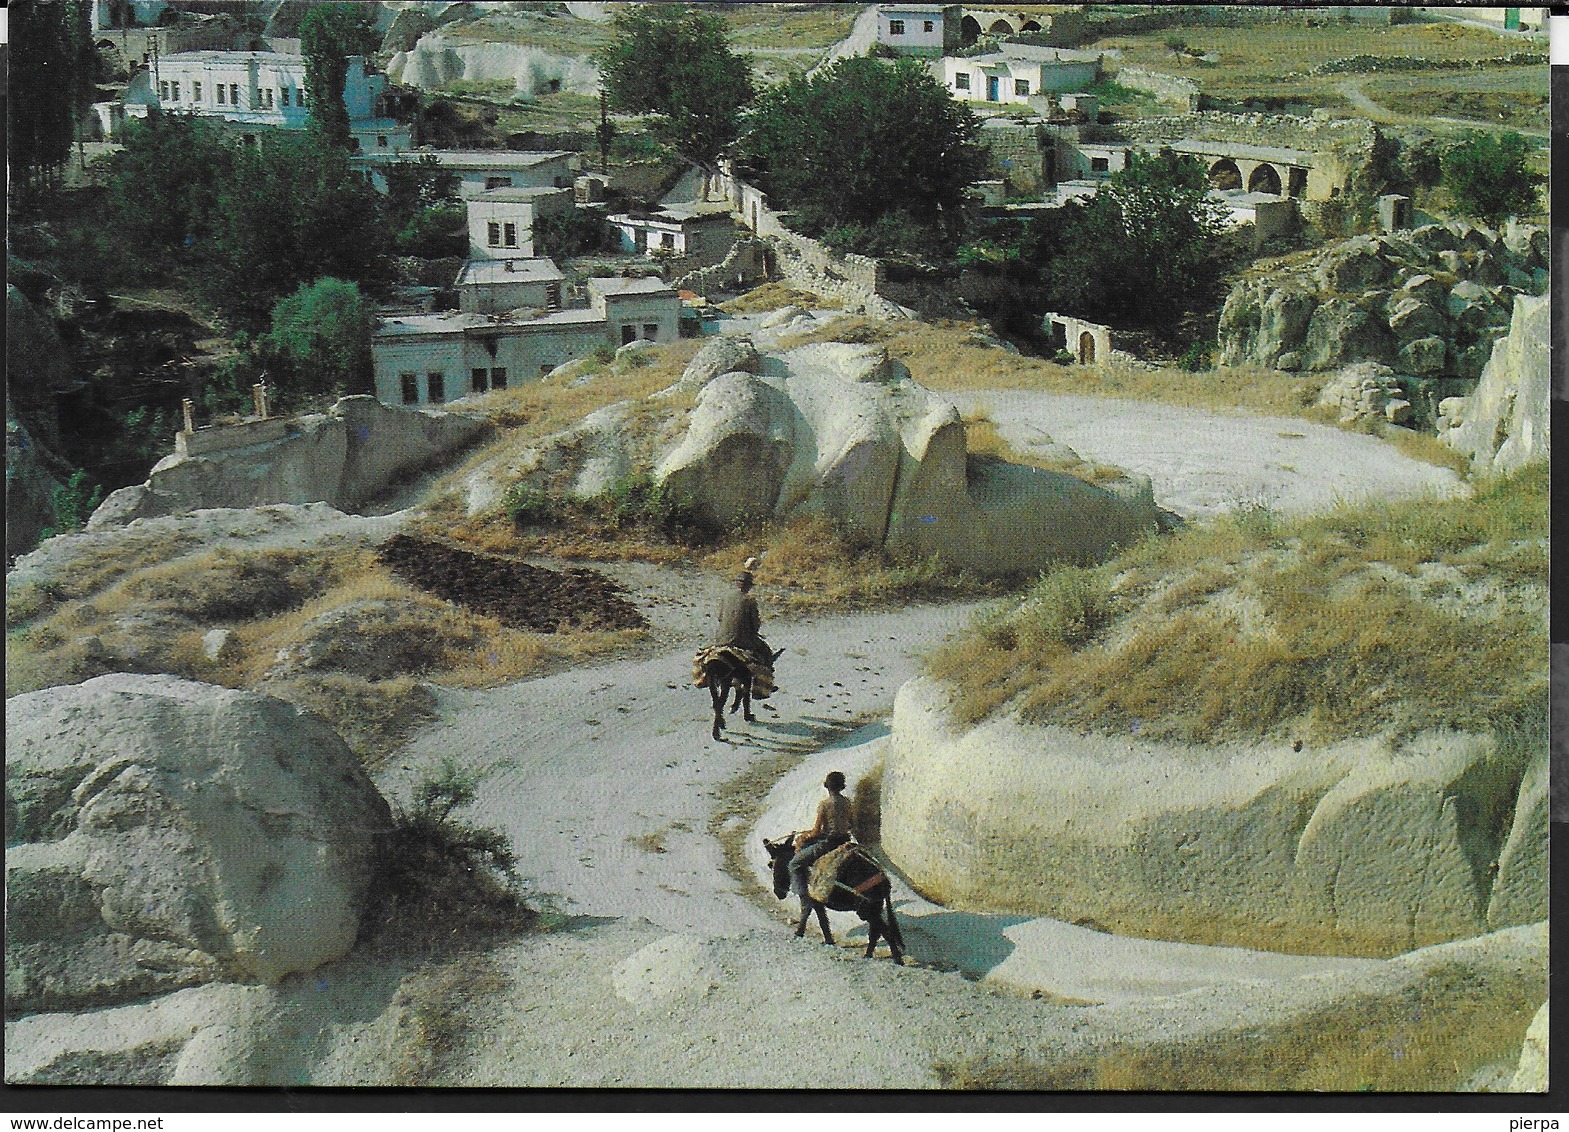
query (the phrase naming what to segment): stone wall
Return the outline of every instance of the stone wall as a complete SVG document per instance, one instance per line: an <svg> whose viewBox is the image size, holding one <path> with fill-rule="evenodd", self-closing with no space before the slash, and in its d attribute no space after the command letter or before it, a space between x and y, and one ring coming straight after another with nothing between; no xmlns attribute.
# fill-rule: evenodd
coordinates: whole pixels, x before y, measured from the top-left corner
<svg viewBox="0 0 1569 1132"><path fill-rule="evenodd" d="M713 290L738 289L767 280L771 274L769 246L765 240L755 237L746 237L739 240L720 263L682 274L672 279L672 285L679 290L689 290L701 295Z"/></svg>
<svg viewBox="0 0 1569 1132"><path fill-rule="evenodd" d="M1202 111L1183 115L1118 123L1115 133L1125 140L1151 142L1190 140L1223 142L1297 149L1314 153L1337 149L1372 151L1378 133L1372 122L1362 119L1320 119L1288 115L1257 113L1241 114Z"/></svg>
<svg viewBox="0 0 1569 1132"><path fill-rule="evenodd" d="M1014 192L1038 195L1055 182L1055 171L1044 164L1050 148L1050 139L1040 123L1003 119L991 119L980 129L977 140L990 154L990 172L1005 179L1008 188Z"/></svg>
<svg viewBox="0 0 1569 1132"><path fill-rule="evenodd" d="M1126 67L1118 70L1114 77L1119 84L1130 89L1145 91L1155 96L1159 102L1180 107L1191 113L1199 110L1200 86L1194 81L1176 76L1140 68Z"/></svg>

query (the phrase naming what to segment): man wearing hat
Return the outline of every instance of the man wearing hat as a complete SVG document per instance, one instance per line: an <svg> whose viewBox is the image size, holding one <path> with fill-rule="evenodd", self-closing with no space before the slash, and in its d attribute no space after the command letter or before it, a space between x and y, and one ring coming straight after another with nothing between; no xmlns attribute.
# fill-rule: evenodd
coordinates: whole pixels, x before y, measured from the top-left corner
<svg viewBox="0 0 1569 1132"><path fill-rule="evenodd" d="M767 667L772 668L773 653L760 635L760 615L756 599L750 593L754 583L752 571L757 565L757 559L748 557L738 577L736 589L727 593L720 601L717 612L718 630L715 644L721 646L736 646L753 654Z"/></svg>

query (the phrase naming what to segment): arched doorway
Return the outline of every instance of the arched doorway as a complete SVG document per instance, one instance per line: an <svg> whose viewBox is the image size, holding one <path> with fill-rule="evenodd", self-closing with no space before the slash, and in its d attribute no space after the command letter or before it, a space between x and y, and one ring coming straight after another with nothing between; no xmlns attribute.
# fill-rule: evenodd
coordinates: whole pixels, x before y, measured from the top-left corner
<svg viewBox="0 0 1569 1132"><path fill-rule="evenodd" d="M1093 335L1087 331L1083 331L1080 336L1078 346L1078 360L1080 364L1089 364L1095 362L1095 341Z"/></svg>
<svg viewBox="0 0 1569 1132"><path fill-rule="evenodd" d="M1293 167L1288 169L1287 192L1291 197L1300 197L1304 192L1306 187L1308 174L1306 169L1298 167Z"/></svg>
<svg viewBox="0 0 1569 1132"><path fill-rule="evenodd" d="M962 44L966 46L974 44L981 34L981 28L979 23L973 16L965 15L962 19L960 24Z"/></svg>
<svg viewBox="0 0 1569 1132"><path fill-rule="evenodd" d="M1229 158L1221 158L1210 167L1208 176L1212 188L1223 191L1235 190L1242 188L1242 179L1239 168L1234 161Z"/></svg>
<svg viewBox="0 0 1569 1132"><path fill-rule="evenodd" d="M1282 184L1280 176L1273 166L1267 163L1263 163L1256 167L1248 179L1248 191L1253 192L1262 192L1280 196L1282 189Z"/></svg>

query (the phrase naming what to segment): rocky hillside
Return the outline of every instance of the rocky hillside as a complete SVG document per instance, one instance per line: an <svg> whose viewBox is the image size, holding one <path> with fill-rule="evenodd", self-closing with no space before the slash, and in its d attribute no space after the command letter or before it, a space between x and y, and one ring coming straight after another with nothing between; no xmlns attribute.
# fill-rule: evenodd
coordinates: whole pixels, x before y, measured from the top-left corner
<svg viewBox="0 0 1569 1132"><path fill-rule="evenodd" d="M1509 322L1515 295L1546 293L1548 246L1546 230L1513 223L1501 232L1453 221L1390 234L1357 236L1307 255L1294 256L1252 274L1233 287L1221 313L1218 336L1222 365L1254 364L1282 370L1327 370L1362 361L1382 363L1407 376L1479 378L1491 352L1493 339Z"/></svg>

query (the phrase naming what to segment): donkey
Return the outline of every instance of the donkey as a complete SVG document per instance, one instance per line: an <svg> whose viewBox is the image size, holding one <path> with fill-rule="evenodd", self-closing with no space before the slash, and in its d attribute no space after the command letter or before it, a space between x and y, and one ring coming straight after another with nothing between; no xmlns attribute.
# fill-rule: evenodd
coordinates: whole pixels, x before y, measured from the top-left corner
<svg viewBox="0 0 1569 1132"><path fill-rule="evenodd" d="M725 727L723 710L726 698L734 689L734 701L730 708L731 715L739 708L743 710L743 719L751 724L757 721L751 710L752 688L752 674L747 665L727 652L713 651L702 664L702 672L711 695L713 710L712 736L715 741L722 739L721 732ZM769 667L786 651L780 647L769 656Z"/></svg>
<svg viewBox="0 0 1569 1132"><path fill-rule="evenodd" d="M798 938L802 936L811 913L815 911L826 945L834 942L827 915L827 909L853 912L868 924L869 938L863 958L871 958L880 939L886 937L893 962L902 965L904 942L892 905L890 881L882 869L858 848L841 863L832 894L825 905L807 897L795 933ZM763 844L769 855L776 897L782 900L788 896L791 887L790 862L796 851L793 834L778 840L763 839Z"/></svg>

